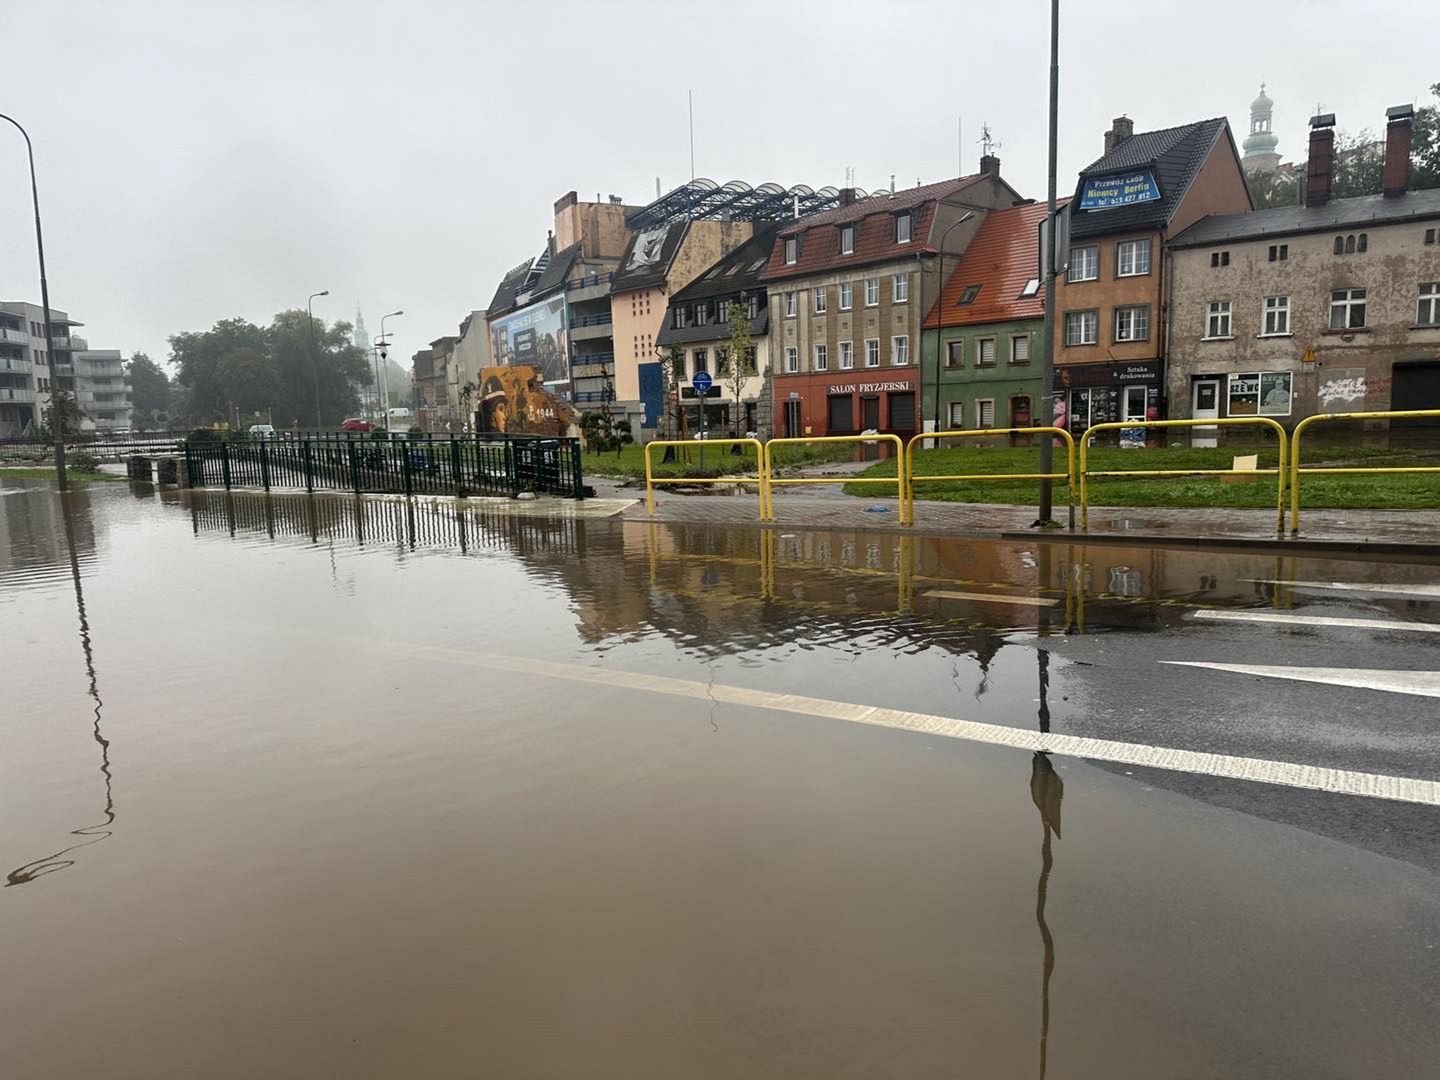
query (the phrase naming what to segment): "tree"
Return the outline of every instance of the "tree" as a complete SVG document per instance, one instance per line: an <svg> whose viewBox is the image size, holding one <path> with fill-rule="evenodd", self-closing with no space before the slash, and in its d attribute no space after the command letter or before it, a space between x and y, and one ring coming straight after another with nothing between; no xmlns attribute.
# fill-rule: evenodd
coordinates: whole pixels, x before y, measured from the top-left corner
<svg viewBox="0 0 1440 1080"><path fill-rule="evenodd" d="M241 318L221 320L208 331L178 333L170 338L172 363L176 364L178 385L184 389L186 418L201 425L231 417L236 410L248 413L273 413L279 423L315 422L317 391L322 425L333 425L359 410L357 387L370 385L372 375L363 351L351 342L349 324L342 321L328 326L319 319L308 325L305 311L291 310L277 314L269 327L262 328Z"/></svg>
<svg viewBox="0 0 1440 1080"><path fill-rule="evenodd" d="M126 372L131 386L133 413L138 422L150 425L157 425L170 414L172 387L169 375L144 352L135 352L126 366Z"/></svg>
<svg viewBox="0 0 1440 1080"><path fill-rule="evenodd" d="M1287 175L1277 172L1267 171L1247 174L1246 181L1251 197L1256 209L1300 205L1300 174Z"/></svg>
<svg viewBox="0 0 1440 1080"><path fill-rule="evenodd" d="M1414 188L1429 188L1440 187L1440 105L1429 105L1416 110L1412 130L1411 183ZM1440 81L1430 87L1432 95L1440 102Z"/></svg>
<svg viewBox="0 0 1440 1080"><path fill-rule="evenodd" d="M53 440L57 413L60 419L60 430L65 435L79 435L82 430L82 421L88 418L72 394L63 390L56 389L52 391L50 404L44 407L39 437L44 440Z"/></svg>
<svg viewBox="0 0 1440 1080"><path fill-rule="evenodd" d="M1332 183L1332 194L1335 199L1377 194L1381 191L1384 160L1384 144L1367 128L1354 135L1342 132L1336 139Z"/></svg>
<svg viewBox="0 0 1440 1080"><path fill-rule="evenodd" d="M739 301L732 300L728 306L728 323L730 330L728 353L729 357L729 370L726 382L733 399L732 426L735 438L741 437L744 411L742 401L744 385L748 378L755 373L754 350L747 306Z"/></svg>

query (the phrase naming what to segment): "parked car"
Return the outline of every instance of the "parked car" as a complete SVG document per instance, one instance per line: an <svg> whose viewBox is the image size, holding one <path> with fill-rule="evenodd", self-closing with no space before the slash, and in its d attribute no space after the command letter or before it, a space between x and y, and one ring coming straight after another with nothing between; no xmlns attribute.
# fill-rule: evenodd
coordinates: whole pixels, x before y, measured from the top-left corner
<svg viewBox="0 0 1440 1080"><path fill-rule="evenodd" d="M340 431L351 432L370 432L373 428L372 423L362 418L356 417L345 419L340 426Z"/></svg>
<svg viewBox="0 0 1440 1080"><path fill-rule="evenodd" d="M249 436L254 439L272 439L276 437L275 428L269 424L252 424L248 429Z"/></svg>

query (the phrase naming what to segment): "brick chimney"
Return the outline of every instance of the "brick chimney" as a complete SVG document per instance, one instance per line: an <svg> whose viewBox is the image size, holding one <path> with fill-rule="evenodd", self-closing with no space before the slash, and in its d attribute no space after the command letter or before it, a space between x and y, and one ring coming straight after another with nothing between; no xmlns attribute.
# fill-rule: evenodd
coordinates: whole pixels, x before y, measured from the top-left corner
<svg viewBox="0 0 1440 1080"><path fill-rule="evenodd" d="M1382 188L1384 196L1391 197L1403 195L1408 189L1410 159L1412 139L1413 105L1398 105L1387 109L1387 124Z"/></svg>
<svg viewBox="0 0 1440 1080"><path fill-rule="evenodd" d="M1104 134L1104 152L1108 154L1134 134L1134 121L1127 117L1121 116L1112 120L1112 128Z"/></svg>
<svg viewBox="0 0 1440 1080"><path fill-rule="evenodd" d="M846 187L839 190L839 205L842 207L847 207L853 204L856 199L856 189L850 187Z"/></svg>
<svg viewBox="0 0 1440 1080"><path fill-rule="evenodd" d="M1308 158L1304 205L1309 206L1321 206L1327 203L1332 196L1335 114L1319 114L1310 120L1309 154Z"/></svg>
<svg viewBox="0 0 1440 1080"><path fill-rule="evenodd" d="M980 171L982 175L1000 176L1000 159L996 156L992 154L985 154L980 159Z"/></svg>

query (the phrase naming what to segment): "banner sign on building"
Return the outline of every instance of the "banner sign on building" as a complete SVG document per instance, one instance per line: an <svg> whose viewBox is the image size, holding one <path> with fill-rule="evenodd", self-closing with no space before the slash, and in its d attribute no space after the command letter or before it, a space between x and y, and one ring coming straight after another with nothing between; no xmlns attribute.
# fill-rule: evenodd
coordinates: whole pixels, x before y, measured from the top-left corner
<svg viewBox="0 0 1440 1080"><path fill-rule="evenodd" d="M1161 196L1152 172L1147 169L1125 174L1087 178L1083 184L1080 201L1080 210L1085 211L1115 208L1143 202L1159 200Z"/></svg>
<svg viewBox="0 0 1440 1080"><path fill-rule="evenodd" d="M566 356L563 297L556 297L533 304L490 324L492 364L501 365L528 365L540 371L545 384L567 383L570 378Z"/></svg>

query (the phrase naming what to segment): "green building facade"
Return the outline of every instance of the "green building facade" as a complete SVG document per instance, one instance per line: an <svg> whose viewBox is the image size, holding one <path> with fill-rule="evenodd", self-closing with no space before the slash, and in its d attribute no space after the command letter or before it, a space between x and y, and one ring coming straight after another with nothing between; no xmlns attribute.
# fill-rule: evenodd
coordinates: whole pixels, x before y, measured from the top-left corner
<svg viewBox="0 0 1440 1080"><path fill-rule="evenodd" d="M921 341L925 430L950 430L1034 426L1043 414L1040 404L1042 398L1041 353L1043 319L1034 318L923 330Z"/></svg>

